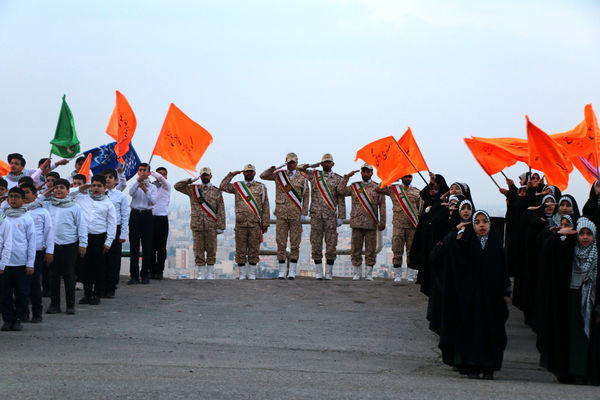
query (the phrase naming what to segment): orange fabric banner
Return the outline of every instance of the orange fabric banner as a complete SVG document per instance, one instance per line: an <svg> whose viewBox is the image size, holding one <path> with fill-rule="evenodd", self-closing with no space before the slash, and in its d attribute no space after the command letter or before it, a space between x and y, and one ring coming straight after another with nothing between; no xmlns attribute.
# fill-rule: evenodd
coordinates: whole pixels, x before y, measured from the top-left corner
<svg viewBox="0 0 600 400"><path fill-rule="evenodd" d="M547 134L531 122L526 115L528 140L529 146L529 165L543 172L548 183L557 187L562 191L568 186L569 174L573 168L566 151Z"/></svg>
<svg viewBox="0 0 600 400"><path fill-rule="evenodd" d="M172 164L191 172L196 170L196 166L208 147L214 141L209 132L188 117L172 103L171 103L153 151L152 154L160 156L164 159Z"/></svg>
<svg viewBox="0 0 600 400"><path fill-rule="evenodd" d="M363 147L357 151L355 161L361 159L375 168L377 172L377 176L382 180L381 187L387 186L406 174L398 164L407 159L400 149L398 144L393 136L389 136L370 143Z"/></svg>
<svg viewBox="0 0 600 400"><path fill-rule="evenodd" d="M405 162L400 164L406 164L406 172L402 176L415 173L422 171L428 171L429 169L419 148L413 135L410 126L407 130L403 135L398 141L398 143L401 148L407 154L404 156ZM406 161L406 156L408 156L412 162L412 164L407 159ZM413 163L416 168L416 170L412 165Z"/></svg>
<svg viewBox="0 0 600 400"><path fill-rule="evenodd" d="M595 169L596 163L595 153L591 153L585 156L575 156L570 158L570 160L573 164L575 168L577 168L582 175L586 180L590 184L594 183L597 179L595 175L585 166L581 159L581 157L587 160Z"/></svg>
<svg viewBox="0 0 600 400"><path fill-rule="evenodd" d="M137 126L137 123L135 115L124 95L117 91L116 92L116 103L111 115L108 125L106 129L106 133L115 139L117 143L114 148L119 162L124 163L123 157L129 150L129 144L131 141Z"/></svg>
<svg viewBox="0 0 600 400"><path fill-rule="evenodd" d="M0 161L0 176L4 176L8 174L10 171L10 166L5 161L1 160Z"/></svg>
<svg viewBox="0 0 600 400"><path fill-rule="evenodd" d="M89 153L81 167L78 173L83 175L86 176L86 183L90 183L90 170L92 155L93 154Z"/></svg>
<svg viewBox="0 0 600 400"><path fill-rule="evenodd" d="M491 176L514 164L518 161L516 157L502 148L486 141L479 140L479 138L465 138L464 141L469 148L476 160L487 174Z"/></svg>
<svg viewBox="0 0 600 400"><path fill-rule="evenodd" d="M585 122L586 124L587 138L594 141L594 149L593 154L595 157L595 163L591 163L596 166L599 161L598 154L599 149L598 144L599 139L598 137L600 129L598 127L598 123L596 115L593 109L591 104L587 104L584 108Z"/></svg>

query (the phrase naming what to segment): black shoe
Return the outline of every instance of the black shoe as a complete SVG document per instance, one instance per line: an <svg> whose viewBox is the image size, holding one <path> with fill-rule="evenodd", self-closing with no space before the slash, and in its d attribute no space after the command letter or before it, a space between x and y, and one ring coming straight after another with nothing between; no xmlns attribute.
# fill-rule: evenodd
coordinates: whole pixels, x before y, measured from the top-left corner
<svg viewBox="0 0 600 400"><path fill-rule="evenodd" d="M24 322L30 322L30 317L28 314L25 319L21 321Z"/></svg>
<svg viewBox="0 0 600 400"><path fill-rule="evenodd" d="M316 278L316 280L318 280L322 281L324 279L322 278Z"/></svg>
<svg viewBox="0 0 600 400"><path fill-rule="evenodd" d="M31 323L41 323L42 321L43 320L41 315L37 316L33 316L31 319Z"/></svg>
<svg viewBox="0 0 600 400"><path fill-rule="evenodd" d="M280 280L284 280L287 278L281 277L276 278Z"/></svg>
<svg viewBox="0 0 600 400"><path fill-rule="evenodd" d="M481 379L480 373L471 373L467 374L467 377L470 379Z"/></svg>
<svg viewBox="0 0 600 400"><path fill-rule="evenodd" d="M113 290L107 290L103 297L104 298L114 298L115 296L115 291Z"/></svg>
<svg viewBox="0 0 600 400"><path fill-rule="evenodd" d="M49 298L50 296L50 292L49 290L46 290L42 291L42 297L45 298Z"/></svg>
<svg viewBox="0 0 600 400"><path fill-rule="evenodd" d="M8 331L12 330L12 327L13 323L11 322L4 322L1 328L0 327L0 331Z"/></svg>
<svg viewBox="0 0 600 400"><path fill-rule="evenodd" d="M155 274L155 279L158 280L163 280L163 273L159 273Z"/></svg>
<svg viewBox="0 0 600 400"><path fill-rule="evenodd" d="M23 329L23 327L20 321L16 320L18 321L13 322L13 323L10 330L13 331L22 331Z"/></svg>
<svg viewBox="0 0 600 400"><path fill-rule="evenodd" d="M149 284L150 282L149 278L147 277L143 277L141 283L144 284Z"/></svg>
<svg viewBox="0 0 600 400"><path fill-rule="evenodd" d="M96 305L100 304L100 297L96 296L94 296L89 299L89 304L92 305Z"/></svg>
<svg viewBox="0 0 600 400"><path fill-rule="evenodd" d="M295 277L289 277L289 275L287 279L290 280L295 280Z"/></svg>
<svg viewBox="0 0 600 400"><path fill-rule="evenodd" d="M56 314L61 312L60 307L55 307L57 306L50 305L46 311L47 314Z"/></svg>
<svg viewBox="0 0 600 400"><path fill-rule="evenodd" d="M73 307L67 307L66 312L66 314L71 315L75 315L75 308Z"/></svg>
<svg viewBox="0 0 600 400"><path fill-rule="evenodd" d="M493 372L487 372L489 373L484 373L483 375L483 379L490 380L494 380Z"/></svg>
<svg viewBox="0 0 600 400"><path fill-rule="evenodd" d="M85 297L82 297L78 303L79 304L83 305L87 304L91 304L90 300L87 296L83 296Z"/></svg>
<svg viewBox="0 0 600 400"><path fill-rule="evenodd" d="M139 280L140 279L132 278L128 280L127 284L130 285L136 284L140 283Z"/></svg>

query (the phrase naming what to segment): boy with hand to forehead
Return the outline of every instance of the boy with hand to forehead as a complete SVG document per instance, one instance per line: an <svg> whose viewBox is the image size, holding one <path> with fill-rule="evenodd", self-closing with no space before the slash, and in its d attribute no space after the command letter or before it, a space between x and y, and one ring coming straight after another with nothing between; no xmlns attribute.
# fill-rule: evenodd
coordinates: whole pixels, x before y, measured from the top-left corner
<svg viewBox="0 0 600 400"><path fill-rule="evenodd" d="M27 320L29 288L29 278L34 272L34 266L36 251L36 239L35 226L32 218L26 212L24 205L24 191L16 186L9 190L8 199L10 208L6 210L6 221L11 225L12 237L12 249L6 265L3 269L2 290L2 316L4 323L1 328L2 331L18 331L22 330L21 322Z"/></svg>

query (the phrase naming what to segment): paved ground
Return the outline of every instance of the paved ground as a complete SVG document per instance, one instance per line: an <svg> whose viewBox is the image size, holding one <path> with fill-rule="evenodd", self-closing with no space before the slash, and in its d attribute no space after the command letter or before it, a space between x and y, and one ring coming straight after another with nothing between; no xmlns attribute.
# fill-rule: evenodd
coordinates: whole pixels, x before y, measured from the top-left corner
<svg viewBox="0 0 600 400"><path fill-rule="evenodd" d="M116 299L104 300L100 306L78 306L77 315L45 315L43 324L26 324L24 332L1 332L0 337L0 399L384 399L599 399L600 391L597 387L558 385L553 376L538 368L533 336L521 323L521 314L513 310L509 324L509 347L505 355L505 365L495 381L474 381L461 377L440 362L435 336L428 331L424 317L426 301L413 284L394 285L391 281L360 282L338 279L331 282L307 280L285 281L153 281L151 285L121 286Z"/></svg>

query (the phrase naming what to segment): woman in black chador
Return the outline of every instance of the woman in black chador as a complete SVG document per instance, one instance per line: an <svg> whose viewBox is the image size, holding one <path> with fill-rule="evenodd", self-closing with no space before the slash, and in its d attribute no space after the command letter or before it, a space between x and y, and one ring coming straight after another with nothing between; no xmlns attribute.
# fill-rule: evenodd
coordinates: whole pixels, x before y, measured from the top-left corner
<svg viewBox="0 0 600 400"><path fill-rule="evenodd" d="M484 211L478 210L473 215L471 224L463 223L455 234L455 240L449 245L444 286L444 303L442 315L442 324L439 347L442 351L444 362L457 368L459 372L473 378L493 379L493 372L501 368L503 356L507 341L505 325L508 315L507 303L510 299L511 287L506 266L504 253L500 239L491 229L490 216Z"/></svg>

